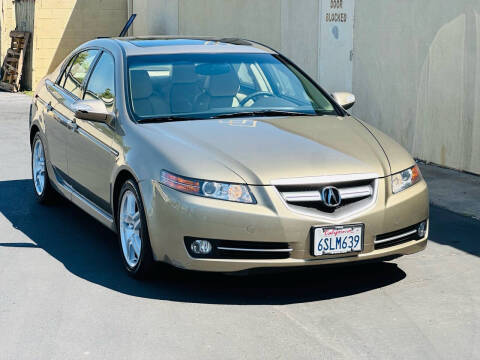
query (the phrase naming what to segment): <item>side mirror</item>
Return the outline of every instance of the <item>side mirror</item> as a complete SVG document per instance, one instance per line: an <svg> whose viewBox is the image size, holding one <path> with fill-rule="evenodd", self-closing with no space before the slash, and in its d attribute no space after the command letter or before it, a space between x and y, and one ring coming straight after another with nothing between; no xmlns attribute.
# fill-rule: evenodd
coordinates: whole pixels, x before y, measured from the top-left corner
<svg viewBox="0 0 480 360"><path fill-rule="evenodd" d="M104 102L101 100L93 99L91 100L79 100L74 103L72 107L76 118L89 121L96 122L105 123L109 123L113 118L112 114L109 113L106 107Z"/></svg>
<svg viewBox="0 0 480 360"><path fill-rule="evenodd" d="M345 110L349 109L355 104L356 100L355 96L353 94L346 92L336 92L332 94L332 95L337 103L342 106Z"/></svg>

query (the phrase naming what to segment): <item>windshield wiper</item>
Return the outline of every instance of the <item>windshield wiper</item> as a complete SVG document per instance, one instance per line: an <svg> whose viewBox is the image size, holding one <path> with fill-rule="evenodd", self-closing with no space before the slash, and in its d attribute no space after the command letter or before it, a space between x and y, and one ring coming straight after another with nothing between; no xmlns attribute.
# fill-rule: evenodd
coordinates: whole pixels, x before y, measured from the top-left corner
<svg viewBox="0 0 480 360"><path fill-rule="evenodd" d="M194 120L198 120L200 119L196 117L186 116L166 116L164 117L148 118L142 119L137 122L142 123L157 123L168 122L183 121Z"/></svg>
<svg viewBox="0 0 480 360"><path fill-rule="evenodd" d="M259 117L266 116L264 117L271 116L316 116L319 114L313 113L297 112L293 111L275 110L257 110L259 111L254 111L238 112L215 115L208 118L211 119L234 118L239 117Z"/></svg>
<svg viewBox="0 0 480 360"><path fill-rule="evenodd" d="M202 116L199 113L198 116L184 115L186 116L179 115L175 115L152 118L148 118L139 120L140 123L154 123L182 121L195 120L223 119L226 118L251 117L257 117L280 116L317 116L325 114L300 112L280 110L260 110L256 111L250 111L227 113L219 114L211 116Z"/></svg>

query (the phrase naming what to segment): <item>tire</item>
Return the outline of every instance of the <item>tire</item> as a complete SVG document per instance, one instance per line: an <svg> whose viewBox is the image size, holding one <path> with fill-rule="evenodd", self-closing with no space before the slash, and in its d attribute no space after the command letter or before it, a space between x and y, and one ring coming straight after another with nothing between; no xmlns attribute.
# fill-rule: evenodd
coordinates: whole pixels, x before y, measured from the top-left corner
<svg viewBox="0 0 480 360"><path fill-rule="evenodd" d="M117 230L117 234L122 261L125 269L129 275L137 279L145 279L152 275L155 263L153 258L144 209L138 186L133 180L127 180L123 185L119 193L116 218ZM131 204L134 200L134 205Z"/></svg>
<svg viewBox="0 0 480 360"><path fill-rule="evenodd" d="M56 199L56 194L49 180L46 157L45 152L45 148L41 139L39 131L37 132L34 137L32 144L31 155L31 159L32 181L34 193L38 202L42 204L52 203Z"/></svg>

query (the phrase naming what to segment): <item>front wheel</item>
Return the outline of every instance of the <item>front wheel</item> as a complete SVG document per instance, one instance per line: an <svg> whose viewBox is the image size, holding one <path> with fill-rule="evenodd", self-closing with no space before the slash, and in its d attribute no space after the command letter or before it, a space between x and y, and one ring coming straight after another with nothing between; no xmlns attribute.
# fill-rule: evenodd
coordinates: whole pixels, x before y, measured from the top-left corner
<svg viewBox="0 0 480 360"><path fill-rule="evenodd" d="M152 273L154 262L148 232L144 210L137 184L132 180L127 180L121 188L118 201L117 222L118 238L123 262L128 274L136 278L144 278Z"/></svg>

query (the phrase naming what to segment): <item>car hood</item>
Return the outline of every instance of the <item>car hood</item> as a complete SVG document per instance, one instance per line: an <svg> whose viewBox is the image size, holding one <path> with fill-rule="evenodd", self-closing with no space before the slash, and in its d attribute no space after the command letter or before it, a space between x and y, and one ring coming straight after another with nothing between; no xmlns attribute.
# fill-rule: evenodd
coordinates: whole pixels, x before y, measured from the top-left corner
<svg viewBox="0 0 480 360"><path fill-rule="evenodd" d="M184 153L195 155L176 157L182 164L175 168L189 169L187 176L222 181L223 170L216 174L204 172L215 169L207 162L214 161L231 170L248 184L255 185L270 185L272 180L316 176L373 173L381 177L390 173L388 160L382 148L372 134L358 121L352 117L323 116L295 117L216 119L146 124L149 133L161 141L156 135L166 135L170 142L175 139L189 148ZM172 171L176 169L166 169Z"/></svg>

